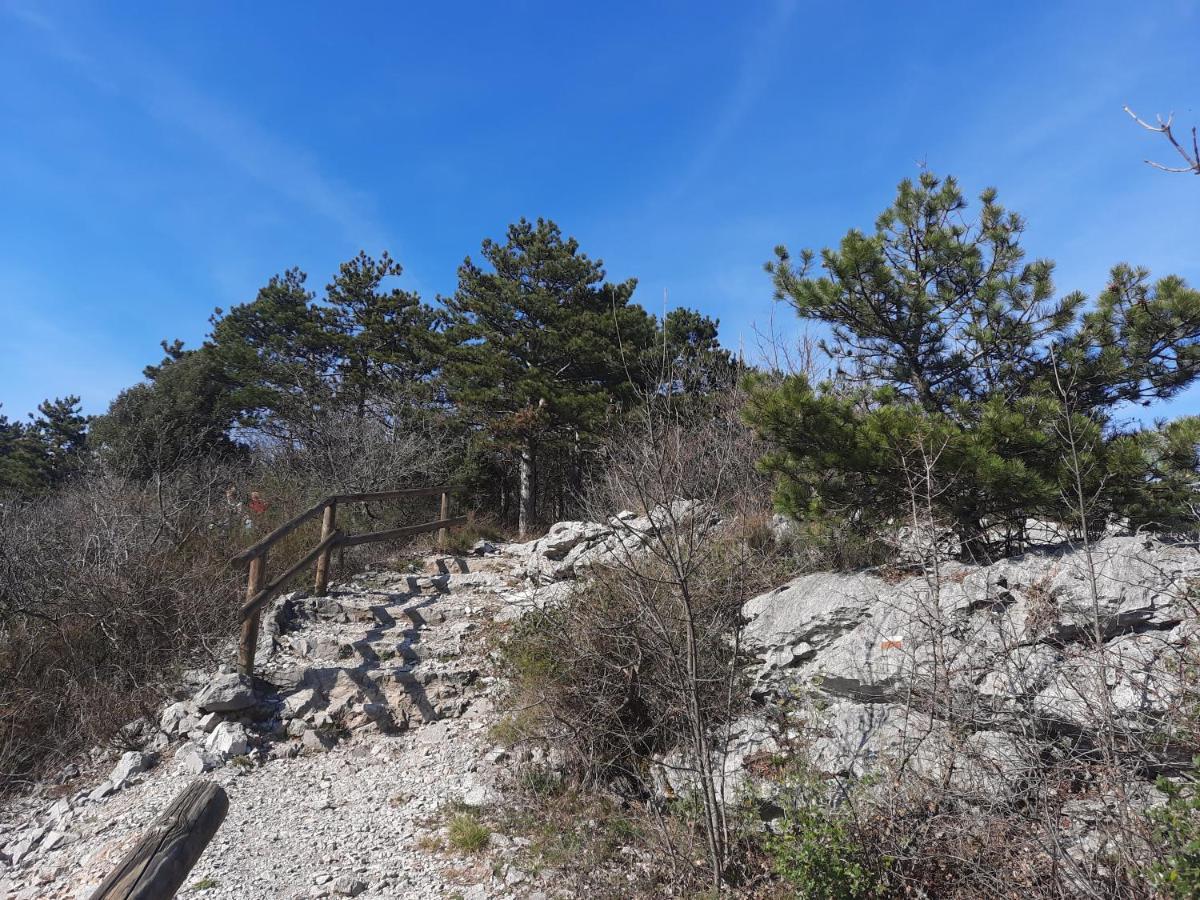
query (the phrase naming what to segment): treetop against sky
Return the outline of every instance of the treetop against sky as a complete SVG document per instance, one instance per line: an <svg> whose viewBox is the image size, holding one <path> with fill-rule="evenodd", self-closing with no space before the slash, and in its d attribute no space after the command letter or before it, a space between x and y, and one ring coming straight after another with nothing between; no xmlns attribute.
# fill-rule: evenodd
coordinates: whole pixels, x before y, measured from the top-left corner
<svg viewBox="0 0 1200 900"><path fill-rule="evenodd" d="M653 312L683 304L721 319L724 344L749 350L772 314L772 283L761 267L775 245L819 247L835 243L850 226L868 230L900 180L924 165L959 178L968 197L995 184L1005 205L1028 218L1028 254L1055 259L1058 290L1099 293L1113 264L1125 261L1200 282L1200 181L1145 167L1165 149L1121 112L1127 103L1145 117L1174 110L1180 123L1200 121L1195 71L1200 5L1190 2L895 6L753 3L357 5L352 13L331 6L272 3L185 7L144 2L110 5L0 0L0 304L0 397L9 416L24 416L44 397L80 393L87 412L99 412L153 360L161 338L201 341L212 309L247 302L273 274L298 265L321 283L360 250L389 251L405 268L397 284L430 300L453 291L459 262L520 217L552 217L618 280L638 277L636 300ZM1181 412L1200 404L1193 392L1172 401ZM776 323L797 328L790 310L779 309Z"/></svg>

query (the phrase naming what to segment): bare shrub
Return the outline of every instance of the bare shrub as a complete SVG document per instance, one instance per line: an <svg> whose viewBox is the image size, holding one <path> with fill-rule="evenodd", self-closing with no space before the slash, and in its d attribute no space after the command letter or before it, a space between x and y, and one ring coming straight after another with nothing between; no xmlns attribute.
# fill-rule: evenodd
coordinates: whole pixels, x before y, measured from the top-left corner
<svg viewBox="0 0 1200 900"><path fill-rule="evenodd" d="M163 677L192 658L217 656L221 637L230 634L231 614L237 599L235 576L224 563L239 544L245 526L231 512L224 497L228 472L213 469L184 471L143 484L102 472L80 478L52 497L0 503L0 754L0 787L6 788L56 767L82 747L108 739L119 726L148 710L159 699Z"/></svg>
<svg viewBox="0 0 1200 900"><path fill-rule="evenodd" d="M388 401L374 397L361 411L343 406L311 407L298 437L273 441L261 448L260 453L285 470L293 483L317 486L326 493L358 492L441 483L449 480L454 464L462 453L461 439L455 435L446 416L403 400Z"/></svg>
<svg viewBox="0 0 1200 900"><path fill-rule="evenodd" d="M654 766L670 754L674 773L689 785L685 832L700 837L707 859L707 881L717 889L729 879L736 835L723 806L727 731L748 700L740 636L742 603L779 577L777 549L769 527L769 490L754 464L759 454L755 439L739 417L740 397L732 392L701 397L652 396L608 445L604 467L591 481L585 503L590 520L611 522L614 532L607 562L590 585L573 601L526 620L508 652L519 684L516 703L539 711L543 735L568 755L571 775L581 784L619 786L623 794L644 800L655 796ZM697 876L694 847L679 844L678 822L652 802L658 851L678 882L693 884ZM612 516L620 510L645 513L641 518Z"/></svg>
<svg viewBox="0 0 1200 900"><path fill-rule="evenodd" d="M264 444L238 459L221 461L186 453L176 467L141 480L99 463L50 496L0 501L0 790L12 789L52 770L84 748L113 739L122 725L157 708L178 670L192 663L209 668L225 657L236 631L245 575L228 560L253 541L320 498L335 493L447 481L455 449L435 418L402 423L394 409L392 417L313 412L306 445ZM369 531L436 518L437 497L402 503L348 506L338 518L345 530ZM317 542L321 522L313 520L272 547L267 571L279 571ZM344 574L397 549L393 546L373 545L337 555L336 570ZM245 501L253 490L266 502L266 511L253 512Z"/></svg>

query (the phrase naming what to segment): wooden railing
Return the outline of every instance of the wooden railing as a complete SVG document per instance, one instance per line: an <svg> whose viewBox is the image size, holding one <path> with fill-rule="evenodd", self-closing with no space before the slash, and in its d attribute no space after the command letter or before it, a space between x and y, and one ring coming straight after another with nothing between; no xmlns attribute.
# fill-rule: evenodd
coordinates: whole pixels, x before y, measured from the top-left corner
<svg viewBox="0 0 1200 900"><path fill-rule="evenodd" d="M246 598L240 609L241 627L238 657L239 673L252 676L263 608L299 573L315 561L314 594L323 595L327 592L331 556L334 548L393 540L437 530L439 545L444 545L450 528L466 525L472 518L471 513L453 518L450 514L450 497L457 489L448 485L329 496L281 525L233 558L231 562L248 568ZM440 495L440 514L438 519L420 524L355 535L345 534L338 529L336 521L338 507L353 503L381 502L416 498ZM323 519L319 543L271 581L267 581L268 554L272 546L304 524L319 516Z"/></svg>

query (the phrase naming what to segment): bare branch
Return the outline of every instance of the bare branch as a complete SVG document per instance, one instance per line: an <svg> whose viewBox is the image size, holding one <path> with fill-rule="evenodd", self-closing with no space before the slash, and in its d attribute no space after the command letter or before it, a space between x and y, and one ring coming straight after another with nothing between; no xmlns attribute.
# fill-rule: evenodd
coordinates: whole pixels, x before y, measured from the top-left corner
<svg viewBox="0 0 1200 900"><path fill-rule="evenodd" d="M1192 148L1190 153L1179 141L1173 133L1173 113L1168 115L1165 120L1160 116L1156 116L1157 125L1151 124L1140 118L1127 104L1123 109L1137 124L1151 132L1165 135L1170 143L1184 160L1186 165L1182 167L1174 167L1155 162L1148 159L1144 161L1152 167L1170 173L1185 173L1200 174L1200 140L1198 140L1196 127L1191 128Z"/></svg>

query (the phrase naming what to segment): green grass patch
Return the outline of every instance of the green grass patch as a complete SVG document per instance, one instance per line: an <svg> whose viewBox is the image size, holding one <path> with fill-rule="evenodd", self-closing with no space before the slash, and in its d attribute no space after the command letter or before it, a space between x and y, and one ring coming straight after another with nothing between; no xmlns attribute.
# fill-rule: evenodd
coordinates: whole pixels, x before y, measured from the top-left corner
<svg viewBox="0 0 1200 900"><path fill-rule="evenodd" d="M483 824L471 813L460 813L451 820L448 830L448 839L451 846L460 852L469 853L478 853L488 846L491 830Z"/></svg>

